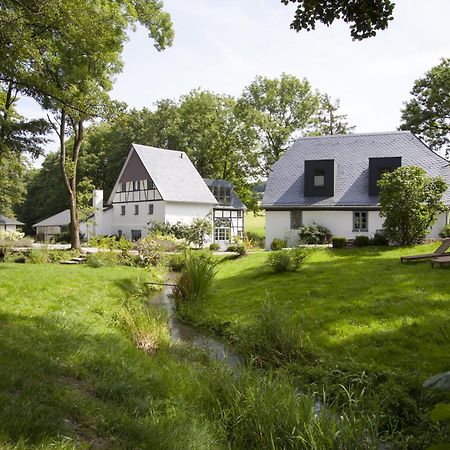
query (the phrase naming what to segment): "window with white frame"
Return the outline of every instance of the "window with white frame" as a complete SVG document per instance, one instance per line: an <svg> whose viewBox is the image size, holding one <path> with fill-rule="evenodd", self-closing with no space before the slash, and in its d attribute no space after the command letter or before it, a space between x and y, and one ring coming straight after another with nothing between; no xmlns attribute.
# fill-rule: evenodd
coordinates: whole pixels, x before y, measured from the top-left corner
<svg viewBox="0 0 450 450"><path fill-rule="evenodd" d="M354 211L353 214L353 231L362 231L367 232L368 230L368 212L366 211Z"/></svg>
<svg viewBox="0 0 450 450"><path fill-rule="evenodd" d="M125 215L126 211L126 207L125 205L121 205L121 215Z"/></svg>
<svg viewBox="0 0 450 450"><path fill-rule="evenodd" d="M302 223L302 211L294 210L290 212L290 229L293 230L297 230L301 227Z"/></svg>
<svg viewBox="0 0 450 450"><path fill-rule="evenodd" d="M148 207L148 213L149 215L153 215L154 213L154 206L153 204L149 204Z"/></svg>

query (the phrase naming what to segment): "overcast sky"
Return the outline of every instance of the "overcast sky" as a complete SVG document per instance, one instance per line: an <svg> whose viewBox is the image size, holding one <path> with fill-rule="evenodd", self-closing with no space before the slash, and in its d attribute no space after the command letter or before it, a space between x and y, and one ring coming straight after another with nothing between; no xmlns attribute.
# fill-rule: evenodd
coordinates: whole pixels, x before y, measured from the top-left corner
<svg viewBox="0 0 450 450"><path fill-rule="evenodd" d="M414 81L439 62L441 57L450 56L450 0L397 0L393 19L387 30L379 32L376 37L359 42L351 40L350 32L345 23L337 22L330 27L318 25L315 31L297 33L289 28L295 5L284 6L280 0L164 0L165 9L171 14L175 31L174 46L162 52L156 51L144 30L140 29L133 33L123 52L124 69L115 82L112 97L124 101L131 107L151 107L156 100L163 98L176 98L196 87L237 96L258 75L276 77L285 72L309 80L313 87L341 100L341 110L348 115L350 124L356 126L355 132L394 131L399 125L401 104L407 100ZM43 115L33 102L21 100L18 106L19 112L30 117Z"/></svg>

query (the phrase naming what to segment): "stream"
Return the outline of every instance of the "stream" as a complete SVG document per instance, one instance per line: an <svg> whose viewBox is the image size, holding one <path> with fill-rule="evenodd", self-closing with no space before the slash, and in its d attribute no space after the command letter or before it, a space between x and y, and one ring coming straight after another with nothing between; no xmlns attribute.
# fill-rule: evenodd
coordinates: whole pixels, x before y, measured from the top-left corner
<svg viewBox="0 0 450 450"><path fill-rule="evenodd" d="M172 291L172 284L163 284L163 290L150 299L149 304L154 306L159 309L163 310L167 313L171 340L174 342L182 342L196 347L206 351L210 358L216 360L221 361L228 365L232 370L244 364L244 358L230 350L225 344L195 328L181 322L176 318L173 301L171 297ZM171 279L168 283L172 283Z"/></svg>

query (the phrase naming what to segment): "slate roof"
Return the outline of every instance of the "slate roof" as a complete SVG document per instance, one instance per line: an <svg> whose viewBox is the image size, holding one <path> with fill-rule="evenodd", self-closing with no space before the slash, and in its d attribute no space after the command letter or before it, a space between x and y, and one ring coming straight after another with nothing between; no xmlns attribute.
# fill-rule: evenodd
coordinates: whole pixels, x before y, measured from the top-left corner
<svg viewBox="0 0 450 450"><path fill-rule="evenodd" d="M136 152L149 175L155 184L162 198L166 201L216 204L217 202L200 175L186 154L186 153L178 151L161 149L132 143L132 147ZM109 201L110 204L115 194L114 190Z"/></svg>
<svg viewBox="0 0 450 450"><path fill-rule="evenodd" d="M234 186L233 183L225 180L209 179L205 178L204 181L208 187L217 186L221 186L226 187L231 189L231 205L217 205L216 208L227 209L245 210L246 208L234 190Z"/></svg>
<svg viewBox="0 0 450 450"><path fill-rule="evenodd" d="M296 207L317 207L378 206L378 197L368 196L369 168L369 158L402 156L402 166L416 165L422 167L432 176L441 175L450 185L450 171L449 162L429 149L425 144L409 131L394 132L304 137L297 139L278 162L274 164L268 178L267 185L262 202L262 207L267 208ZM304 160L334 159L337 167L335 194L333 197L304 197ZM450 205L450 189L444 195L445 204Z"/></svg>
<svg viewBox="0 0 450 450"><path fill-rule="evenodd" d="M70 224L70 211L71 210L67 209L63 211L45 219L33 225L33 227L42 226L65 226Z"/></svg>
<svg viewBox="0 0 450 450"><path fill-rule="evenodd" d="M23 225L25 224L15 219L2 215L0 215L0 224L3 225Z"/></svg>

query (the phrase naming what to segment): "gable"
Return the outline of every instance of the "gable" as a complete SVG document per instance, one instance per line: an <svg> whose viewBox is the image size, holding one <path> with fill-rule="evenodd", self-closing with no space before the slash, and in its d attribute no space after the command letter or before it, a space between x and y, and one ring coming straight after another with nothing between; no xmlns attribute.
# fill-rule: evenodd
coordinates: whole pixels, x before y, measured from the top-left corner
<svg viewBox="0 0 450 450"><path fill-rule="evenodd" d="M121 183L127 182L148 179L150 175L139 157L135 151L132 151L131 156L125 164L123 171L120 175L118 181Z"/></svg>

